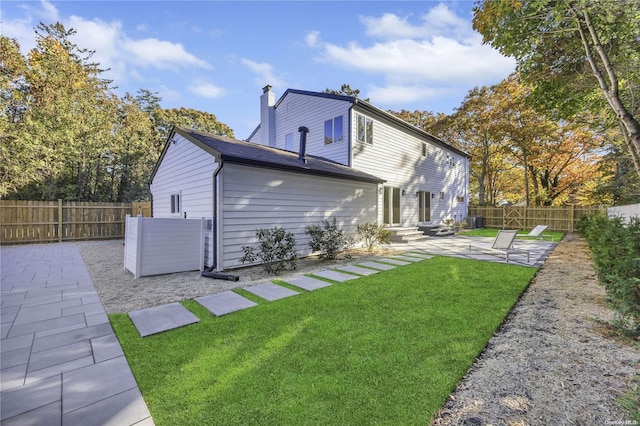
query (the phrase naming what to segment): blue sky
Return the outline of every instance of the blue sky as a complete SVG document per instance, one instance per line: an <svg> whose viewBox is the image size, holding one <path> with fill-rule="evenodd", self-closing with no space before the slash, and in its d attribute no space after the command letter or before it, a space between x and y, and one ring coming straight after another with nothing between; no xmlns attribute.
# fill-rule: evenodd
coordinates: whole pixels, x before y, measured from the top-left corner
<svg viewBox="0 0 640 426"><path fill-rule="evenodd" d="M79 46L97 51L93 58L110 71L104 76L112 79L119 95L144 89L159 93L164 108L187 107L209 112L231 127L239 139L246 139L259 122L259 98L263 85L272 84L277 98L288 88L315 91L338 89L344 83L361 90L361 96L380 108L399 111L403 109L451 113L473 87L498 83L515 70L515 61L482 44L480 36L471 29L473 1L282 1L235 2L213 1L2 1L0 5L0 34L18 40L24 53L35 45L34 29L40 21L47 23L59 22L78 31L73 41Z"/></svg>

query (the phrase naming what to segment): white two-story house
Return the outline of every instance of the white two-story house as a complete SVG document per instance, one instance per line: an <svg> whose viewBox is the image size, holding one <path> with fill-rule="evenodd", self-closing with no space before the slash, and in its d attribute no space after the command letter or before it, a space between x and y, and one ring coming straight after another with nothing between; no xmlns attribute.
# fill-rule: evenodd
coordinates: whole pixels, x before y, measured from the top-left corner
<svg viewBox="0 0 640 426"><path fill-rule="evenodd" d="M205 258L205 265L219 271L241 266L242 246L255 244L256 229L281 226L295 235L300 256L309 254L308 237L304 232L306 227L334 217L347 233L354 233L358 223L375 222L392 227L416 227L420 224L437 223L445 219L463 220L466 215L468 201L469 157L464 153L388 113L358 98L288 89L277 102L270 86L266 86L260 99L261 123L245 142L174 127L151 177L152 208L154 217L208 218Z"/></svg>
<svg viewBox="0 0 640 426"><path fill-rule="evenodd" d="M463 220L468 208L469 156L429 134L366 102L353 97L288 89L277 102L270 86L266 86L261 97L261 123L247 140L255 143L295 152L299 149L297 130L300 125L310 129L306 148L307 153L319 156L355 169L369 173L384 180L378 199L378 222L390 226L413 227L423 223L440 222L445 219Z"/></svg>

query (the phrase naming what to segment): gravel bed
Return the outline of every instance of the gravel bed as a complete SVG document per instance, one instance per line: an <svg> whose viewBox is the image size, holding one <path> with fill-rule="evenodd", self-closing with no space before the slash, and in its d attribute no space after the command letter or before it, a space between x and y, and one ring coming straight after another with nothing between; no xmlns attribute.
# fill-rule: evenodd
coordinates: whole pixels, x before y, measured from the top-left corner
<svg viewBox="0 0 640 426"><path fill-rule="evenodd" d="M584 239L568 234L553 251L526 292L433 421L434 425L635 425L632 415L619 405L619 398L634 387L634 377L640 376L640 351L637 344L633 346L610 339L597 331L598 321L610 322L614 314L605 305L604 288L598 284ZM77 243L107 313L125 312L219 292L273 279L259 267L242 268L233 272L241 277L239 282L216 280L201 277L198 271L134 279L132 274L123 268L123 241L100 241ZM355 251L353 259L330 262L309 258L301 260L297 274L390 255L390 250L373 255Z"/></svg>
<svg viewBox="0 0 640 426"><path fill-rule="evenodd" d="M127 312L173 302L185 300L259 283L329 268L335 268L342 264L349 264L391 255L398 252L391 249L378 250L373 254L357 250L351 250L352 259L340 259L333 261L321 260L316 257L299 259L297 271L289 271L278 276L266 274L261 266L246 267L228 271L228 273L241 277L238 282L201 277L200 272L187 272L144 277L135 280L132 273L124 269L124 248L122 240L110 240L106 241L89 241L76 243L107 313Z"/></svg>

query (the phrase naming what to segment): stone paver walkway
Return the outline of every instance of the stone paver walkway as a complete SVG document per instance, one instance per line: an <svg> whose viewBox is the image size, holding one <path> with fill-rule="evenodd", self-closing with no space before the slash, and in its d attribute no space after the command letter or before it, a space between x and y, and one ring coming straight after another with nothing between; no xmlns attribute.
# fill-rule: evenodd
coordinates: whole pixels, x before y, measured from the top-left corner
<svg viewBox="0 0 640 426"><path fill-rule="evenodd" d="M48 244L5 247L0 248L1 289L0 302L1 325L0 402L0 424L4 425L154 425L149 412L76 246L72 244Z"/></svg>

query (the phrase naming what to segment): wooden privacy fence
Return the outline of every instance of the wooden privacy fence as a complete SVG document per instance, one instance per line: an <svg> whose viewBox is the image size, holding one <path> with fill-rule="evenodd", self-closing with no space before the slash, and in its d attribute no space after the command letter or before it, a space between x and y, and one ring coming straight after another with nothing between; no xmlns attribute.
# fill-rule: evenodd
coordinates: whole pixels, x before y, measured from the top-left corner
<svg viewBox="0 0 640 426"><path fill-rule="evenodd" d="M57 242L79 240L106 239L123 238L125 233L125 218L127 214L150 214L150 203L113 203L54 201L48 201L0 200L0 244L16 244Z"/></svg>
<svg viewBox="0 0 640 426"><path fill-rule="evenodd" d="M607 215L607 210L606 206L572 206L529 207L521 206L487 207L469 207L468 212L468 216L482 216L483 227L492 227L506 229L512 229L529 230L538 225L547 225L549 230L571 233L577 231L577 224L581 217L591 214L599 213Z"/></svg>

